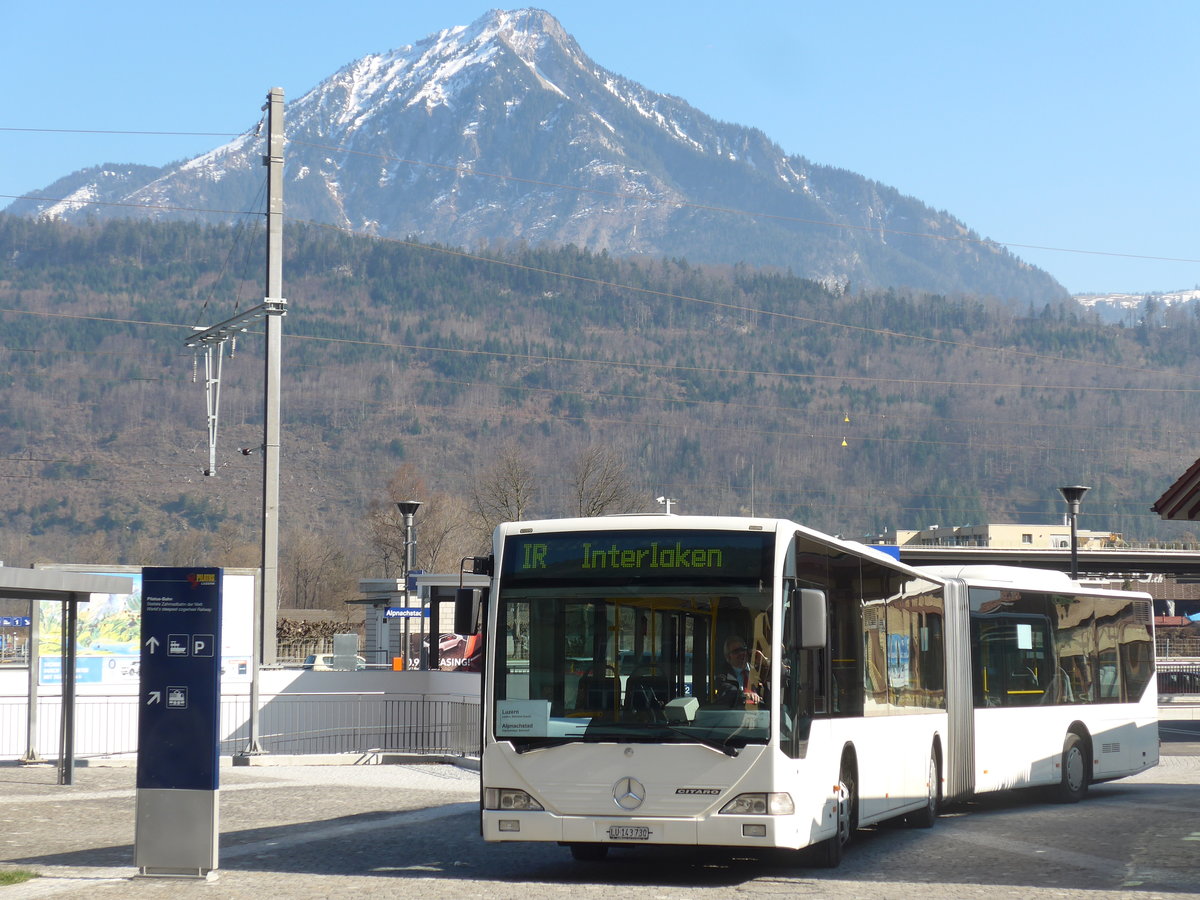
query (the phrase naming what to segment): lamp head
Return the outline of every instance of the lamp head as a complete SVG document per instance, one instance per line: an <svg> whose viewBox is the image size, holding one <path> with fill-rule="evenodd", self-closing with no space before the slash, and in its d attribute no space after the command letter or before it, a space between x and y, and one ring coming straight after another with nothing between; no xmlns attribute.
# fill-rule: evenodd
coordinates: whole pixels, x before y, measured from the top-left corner
<svg viewBox="0 0 1200 900"><path fill-rule="evenodd" d="M397 506L402 515L407 516L405 517L414 515L417 510L421 505L421 501L408 500L397 502Z"/></svg>
<svg viewBox="0 0 1200 900"><path fill-rule="evenodd" d="M1081 500L1083 496L1090 488L1089 486L1076 485L1060 487L1059 490L1065 501L1073 506L1078 504Z"/></svg>

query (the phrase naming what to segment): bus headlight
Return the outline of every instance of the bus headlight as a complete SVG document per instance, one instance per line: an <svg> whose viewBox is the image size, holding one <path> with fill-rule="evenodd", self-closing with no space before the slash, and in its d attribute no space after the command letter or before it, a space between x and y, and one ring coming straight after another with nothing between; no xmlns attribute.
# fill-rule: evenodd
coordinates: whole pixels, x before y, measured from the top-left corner
<svg viewBox="0 0 1200 900"><path fill-rule="evenodd" d="M544 810L543 806L526 792L518 789L502 788L484 788L484 808L494 810Z"/></svg>
<svg viewBox="0 0 1200 900"><path fill-rule="evenodd" d="M730 801L720 810L720 814L747 815L790 815L795 813L794 803L789 793L783 792L774 792L770 793L748 793L739 795Z"/></svg>

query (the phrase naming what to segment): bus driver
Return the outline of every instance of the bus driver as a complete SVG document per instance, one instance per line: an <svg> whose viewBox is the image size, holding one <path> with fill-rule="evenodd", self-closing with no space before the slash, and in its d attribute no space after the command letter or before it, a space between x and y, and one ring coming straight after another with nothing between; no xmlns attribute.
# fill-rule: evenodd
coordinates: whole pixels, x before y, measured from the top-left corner
<svg viewBox="0 0 1200 900"><path fill-rule="evenodd" d="M759 671L760 666L764 671L770 662L761 651L756 649L751 653L744 639L737 635L726 637L724 648L727 669L721 673L718 683L718 703L734 707L750 704L758 705L765 702L765 687L763 673Z"/></svg>

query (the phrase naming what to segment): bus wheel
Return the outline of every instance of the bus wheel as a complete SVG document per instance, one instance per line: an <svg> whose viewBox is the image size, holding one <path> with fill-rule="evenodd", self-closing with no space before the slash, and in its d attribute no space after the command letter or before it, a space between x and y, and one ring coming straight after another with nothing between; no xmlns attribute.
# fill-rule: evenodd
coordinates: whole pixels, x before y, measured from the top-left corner
<svg viewBox="0 0 1200 900"><path fill-rule="evenodd" d="M1088 789L1088 766L1085 754L1085 742L1078 734L1071 732L1066 735L1061 760L1061 779L1054 792L1056 801L1067 803L1074 803L1083 799Z"/></svg>
<svg viewBox="0 0 1200 900"><path fill-rule="evenodd" d="M813 848L815 865L824 868L835 868L839 866L844 855L845 846L850 840L854 827L856 797L856 785L853 769L844 761L837 790L836 807L837 830L834 835L820 842Z"/></svg>
<svg viewBox="0 0 1200 900"><path fill-rule="evenodd" d="M600 861L606 858L608 850L608 845L601 843L573 843L569 847L573 859L580 861Z"/></svg>
<svg viewBox="0 0 1200 900"><path fill-rule="evenodd" d="M941 793L940 770L936 750L932 750L928 764L927 781L928 785L926 806L920 810L909 814L905 818L905 823L912 827L923 828L931 828L935 823L940 810Z"/></svg>

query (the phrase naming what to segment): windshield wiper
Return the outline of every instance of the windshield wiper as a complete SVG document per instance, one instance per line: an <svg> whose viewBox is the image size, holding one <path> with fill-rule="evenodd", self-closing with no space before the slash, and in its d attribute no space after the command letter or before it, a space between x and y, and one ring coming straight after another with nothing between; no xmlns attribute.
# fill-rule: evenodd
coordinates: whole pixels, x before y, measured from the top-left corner
<svg viewBox="0 0 1200 900"><path fill-rule="evenodd" d="M697 734L692 731L665 723L656 723L642 731L631 731L621 730L619 726L607 726L613 730L604 733L597 729L589 728L583 739L590 742L647 743L659 743L663 730L684 739L689 742L698 743L735 758L740 752L740 747L729 744L727 739L723 741L710 737Z"/></svg>
<svg viewBox="0 0 1200 900"><path fill-rule="evenodd" d="M574 737L534 738L519 739L523 743L513 742L516 754L522 754L536 750L565 745L580 740L582 736L572 736Z"/></svg>
<svg viewBox="0 0 1200 900"><path fill-rule="evenodd" d="M625 731L609 725L610 730L590 729L583 733L560 737L536 737L518 738L512 741L516 753L520 754L575 743L656 743L662 739L652 731L635 732ZM729 743L729 739L722 740L697 734L681 727L658 723L658 727L690 743L697 743L732 757L739 756L741 747Z"/></svg>
<svg viewBox="0 0 1200 900"><path fill-rule="evenodd" d="M687 739L692 742L696 742L726 754L731 757L737 757L740 752L740 748L712 738L700 736L668 724L666 728L671 732Z"/></svg>

